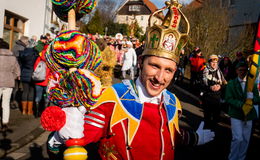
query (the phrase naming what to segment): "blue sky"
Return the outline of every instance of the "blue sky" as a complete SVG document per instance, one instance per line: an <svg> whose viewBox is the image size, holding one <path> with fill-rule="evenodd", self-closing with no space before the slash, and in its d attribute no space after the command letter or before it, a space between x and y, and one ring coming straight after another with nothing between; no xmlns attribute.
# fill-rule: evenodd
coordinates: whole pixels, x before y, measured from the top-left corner
<svg viewBox="0 0 260 160"><path fill-rule="evenodd" d="M158 7L156 8L161 8L165 6L165 3L164 5L165 1L168 1L166 0L149 0L152 2ZM191 2L193 0L179 0L180 3L182 3L186 4Z"/></svg>

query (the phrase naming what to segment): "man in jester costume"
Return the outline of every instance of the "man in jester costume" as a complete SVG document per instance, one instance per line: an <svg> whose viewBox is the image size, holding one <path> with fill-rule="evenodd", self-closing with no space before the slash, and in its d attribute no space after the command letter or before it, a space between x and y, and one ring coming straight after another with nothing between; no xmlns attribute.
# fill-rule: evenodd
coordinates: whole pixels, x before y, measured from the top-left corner
<svg viewBox="0 0 260 160"><path fill-rule="evenodd" d="M204 144L214 139L214 133L209 130L203 130L203 122L196 132L186 130L179 128L179 118L182 112L181 104L177 97L172 93L166 90L172 79L177 68L180 51L186 43L189 26L187 19L180 10L181 5L175 0L166 3L166 7L153 13L150 18L150 22L152 22L155 14L168 8L168 12L162 24L155 25L150 23L147 32L146 46L142 56L139 60L140 74L136 81L126 80L105 89L93 107L83 116L81 110L69 109L65 110L66 121L64 125L50 136L48 142L48 151L58 155L62 150L65 142L71 138L81 139L83 146L93 142L98 142L98 152L101 159L108 160L114 160L118 159L127 160L133 159L138 160L155 159L153 160L166 159L174 159L174 148L179 145L191 145L191 146ZM170 50L163 45L164 38L173 35L176 40L176 44ZM181 18L185 20L187 27L187 33L180 33L178 29Z"/></svg>

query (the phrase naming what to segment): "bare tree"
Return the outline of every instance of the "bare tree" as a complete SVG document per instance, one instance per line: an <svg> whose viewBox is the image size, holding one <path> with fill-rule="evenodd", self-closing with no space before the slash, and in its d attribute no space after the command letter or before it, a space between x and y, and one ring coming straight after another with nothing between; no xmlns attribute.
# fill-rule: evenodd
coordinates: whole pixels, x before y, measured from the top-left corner
<svg viewBox="0 0 260 160"><path fill-rule="evenodd" d="M102 19L104 22L105 23L110 22L108 21L112 21L113 17L115 12L118 7L118 6L122 0L121 1L115 0L101 0L101 2L100 0L98 4L97 8L98 7L100 11L100 15Z"/></svg>
<svg viewBox="0 0 260 160"><path fill-rule="evenodd" d="M103 24L107 24L109 21L113 21L113 17L116 11L116 10L119 6L124 0L100 0L99 2L98 0L97 7L95 8L99 9L101 18L102 18L103 22ZM95 11L93 11L89 14L88 14L81 18L81 21L85 24L87 24L91 19L94 15Z"/></svg>
<svg viewBox="0 0 260 160"><path fill-rule="evenodd" d="M229 24L228 13L227 9L223 8L221 8L219 4L215 3L214 3L210 0L204 0L202 5L199 7L192 8L190 5L183 9L190 23L191 29L189 37L189 41L188 45L190 48L194 48L195 46L199 46L202 50L204 55L207 57L211 54L220 54L227 51L226 45L227 45L228 32Z"/></svg>
<svg viewBox="0 0 260 160"><path fill-rule="evenodd" d="M252 54L254 45L254 41L256 33L256 30L257 24L248 24L246 25L241 27L240 31L236 33L238 33L238 34L234 41L229 42L229 46L233 47L231 49L231 51L234 53L239 51L242 52L247 56L251 54ZM234 54L233 54L229 56L233 59L234 58Z"/></svg>
<svg viewBox="0 0 260 160"><path fill-rule="evenodd" d="M229 10L221 5L218 0L205 0L197 2L201 5L195 6L189 5L185 6L183 10L188 19L190 23L191 29L189 36L188 48L191 50L196 46L199 46L202 50L206 58L211 54L227 54L232 60L236 51L241 51L247 54L252 50L253 46L253 41L256 30L256 24L252 24L248 23L249 25L241 26L240 30L236 29L234 34L232 36L232 28L230 28L230 15L232 15L232 11Z"/></svg>

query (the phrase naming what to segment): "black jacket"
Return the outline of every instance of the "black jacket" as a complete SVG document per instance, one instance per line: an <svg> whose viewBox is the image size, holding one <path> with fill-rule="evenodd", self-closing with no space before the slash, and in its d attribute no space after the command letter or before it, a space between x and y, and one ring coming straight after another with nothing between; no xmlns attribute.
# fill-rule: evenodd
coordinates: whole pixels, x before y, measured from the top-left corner
<svg viewBox="0 0 260 160"><path fill-rule="evenodd" d="M37 53L39 53L33 48L26 48L25 50L20 52L21 68L21 81L24 82L31 82L31 79L34 68L34 64L37 57Z"/></svg>

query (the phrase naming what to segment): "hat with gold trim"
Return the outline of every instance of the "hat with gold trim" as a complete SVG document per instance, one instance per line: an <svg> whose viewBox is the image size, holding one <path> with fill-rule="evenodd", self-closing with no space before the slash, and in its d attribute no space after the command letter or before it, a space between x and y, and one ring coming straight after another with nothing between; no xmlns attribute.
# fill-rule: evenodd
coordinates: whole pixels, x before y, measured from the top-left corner
<svg viewBox="0 0 260 160"><path fill-rule="evenodd" d="M156 56L170 59L176 62L177 64L179 61L179 57L181 50L186 44L188 39L188 35L190 28L189 23L187 19L180 9L183 6L176 0L166 1L165 4L166 6L156 11L150 16L146 33L146 45L144 51L142 55L152 55ZM157 14L162 12L166 10L168 10L167 14L159 25L158 20L155 20ZM181 22L182 18L185 21Z"/></svg>

